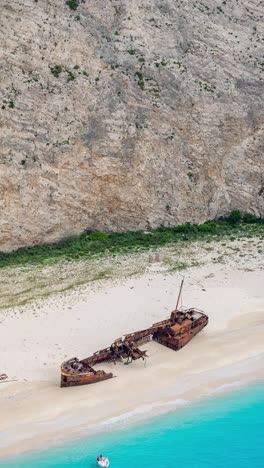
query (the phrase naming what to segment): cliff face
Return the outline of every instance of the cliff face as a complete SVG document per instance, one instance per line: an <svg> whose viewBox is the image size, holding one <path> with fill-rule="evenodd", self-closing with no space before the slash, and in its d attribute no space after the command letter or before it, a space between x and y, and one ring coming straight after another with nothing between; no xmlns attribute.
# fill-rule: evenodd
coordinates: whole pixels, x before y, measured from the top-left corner
<svg viewBox="0 0 264 468"><path fill-rule="evenodd" d="M236 209L264 215L263 103L264 82L263 77L263 12L260 1L212 0L195 1L187 0L69 0L68 4L63 0L2 0L0 24L2 57L0 124L1 128L0 165L0 250L10 250L23 246L55 241L88 229L110 231L137 229L188 222L202 222Z"/></svg>

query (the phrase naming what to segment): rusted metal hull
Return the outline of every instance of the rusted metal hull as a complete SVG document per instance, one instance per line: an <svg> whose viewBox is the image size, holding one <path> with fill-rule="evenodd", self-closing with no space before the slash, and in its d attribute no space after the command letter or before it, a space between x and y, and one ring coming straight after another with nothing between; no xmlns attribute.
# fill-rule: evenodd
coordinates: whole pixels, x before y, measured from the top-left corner
<svg viewBox="0 0 264 468"><path fill-rule="evenodd" d="M187 331L185 333L181 333L175 336L172 336L168 334L164 333L157 333L153 335L153 340L175 351L177 351L183 347L198 333L207 325L208 321L208 317L204 316L202 321L194 327L192 327Z"/></svg>
<svg viewBox="0 0 264 468"><path fill-rule="evenodd" d="M81 373L75 374L68 372L65 371L62 366L61 373L61 387L77 386L95 383L109 379L113 377L113 373L106 373L103 371L98 371L94 373Z"/></svg>
<svg viewBox="0 0 264 468"><path fill-rule="evenodd" d="M154 324L150 328L125 335L115 340L110 347L98 351L91 356L80 361L76 357L63 363L61 367L61 387L75 386L95 383L112 378L113 374L104 372L103 370L95 371L92 366L104 362L116 362L121 361L125 358L131 362L141 358L144 360L147 356L146 351L139 350L138 346L153 339L155 341L163 345L176 351L180 349L184 346L198 333L208 324L208 316L202 312L195 309L188 309L184 311L178 311L176 308L171 314L170 318Z"/></svg>

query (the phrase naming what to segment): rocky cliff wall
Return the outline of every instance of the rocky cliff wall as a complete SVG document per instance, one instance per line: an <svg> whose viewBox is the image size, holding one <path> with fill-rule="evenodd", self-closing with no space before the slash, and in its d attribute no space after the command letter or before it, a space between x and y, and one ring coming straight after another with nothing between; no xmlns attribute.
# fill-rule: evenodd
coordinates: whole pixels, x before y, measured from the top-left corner
<svg viewBox="0 0 264 468"><path fill-rule="evenodd" d="M189 221L198 223L227 213L234 208L264 216L263 97L264 86L263 29L263 7L259 1L213 0L83 0L51 0L1 0L0 37L1 56L0 151L0 250L10 250L23 246L55 241L89 229L108 231L144 229L162 224L173 225Z"/></svg>

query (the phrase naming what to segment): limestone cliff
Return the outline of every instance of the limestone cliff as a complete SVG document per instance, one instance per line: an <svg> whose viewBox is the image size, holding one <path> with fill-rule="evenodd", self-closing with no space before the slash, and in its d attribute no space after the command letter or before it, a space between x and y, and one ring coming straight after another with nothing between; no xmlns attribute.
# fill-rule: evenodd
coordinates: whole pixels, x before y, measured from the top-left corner
<svg viewBox="0 0 264 468"><path fill-rule="evenodd" d="M10 250L23 246L55 241L88 229L114 231L155 227L161 224L172 225L189 221L198 223L227 213L234 208L264 216L263 97L264 84L263 33L263 7L259 1L214 0L13 0L1 0L0 35L1 58L0 147L0 250Z"/></svg>

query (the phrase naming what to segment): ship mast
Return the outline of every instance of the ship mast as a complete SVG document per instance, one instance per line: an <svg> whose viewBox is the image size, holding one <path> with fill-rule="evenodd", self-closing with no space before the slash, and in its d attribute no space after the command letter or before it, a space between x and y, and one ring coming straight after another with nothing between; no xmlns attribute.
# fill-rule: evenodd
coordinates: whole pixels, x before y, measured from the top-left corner
<svg viewBox="0 0 264 468"><path fill-rule="evenodd" d="M179 310L178 309L178 306L182 290L184 279L182 279L180 288L177 301L175 311Z"/></svg>

